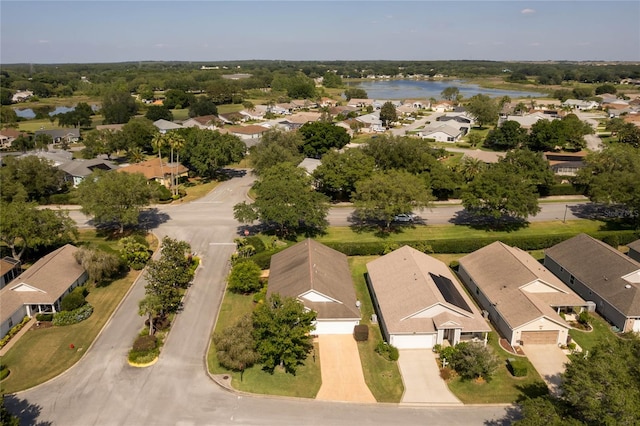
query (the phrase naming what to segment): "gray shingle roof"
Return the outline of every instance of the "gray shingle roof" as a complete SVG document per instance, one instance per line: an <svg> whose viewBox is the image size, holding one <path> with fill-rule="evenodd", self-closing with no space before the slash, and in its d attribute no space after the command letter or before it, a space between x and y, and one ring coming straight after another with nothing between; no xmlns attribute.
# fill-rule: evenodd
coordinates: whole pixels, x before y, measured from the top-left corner
<svg viewBox="0 0 640 426"><path fill-rule="evenodd" d="M443 262L407 246L403 247L366 264L369 278L379 304L382 317L389 333L392 334L433 332L447 322L454 322L460 326L463 332L481 332L490 330L477 308L449 269ZM441 293L437 281L447 290L445 294Z"/></svg>
<svg viewBox="0 0 640 426"><path fill-rule="evenodd" d="M267 296L278 292L281 296L297 298L308 308L316 311L318 319L360 319L361 315L356 305L356 295L346 255L308 238L276 254L272 257L269 278ZM303 296L311 292L333 300L325 302L315 302Z"/></svg>
<svg viewBox="0 0 640 426"><path fill-rule="evenodd" d="M640 280L640 263L632 259L610 246L585 234L581 234L562 242L546 250L545 254L575 277L586 286L598 294L625 315L630 316L640 316L640 281L632 282L623 278L629 274L636 273L635 280Z"/></svg>
<svg viewBox="0 0 640 426"><path fill-rule="evenodd" d="M460 264L473 280L480 290L489 300L512 329L516 328L544 316L558 323L568 327L566 323L555 311L551 306L584 306L585 302L559 279L531 256L524 251L497 241L474 252L460 259ZM536 290L528 291L524 288L529 284L536 285Z"/></svg>

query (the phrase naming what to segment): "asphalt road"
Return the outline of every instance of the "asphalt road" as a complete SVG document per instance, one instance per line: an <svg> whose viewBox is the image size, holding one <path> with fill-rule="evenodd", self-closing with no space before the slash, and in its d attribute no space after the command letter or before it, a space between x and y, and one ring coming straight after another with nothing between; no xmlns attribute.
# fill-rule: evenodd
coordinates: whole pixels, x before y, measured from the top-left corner
<svg viewBox="0 0 640 426"><path fill-rule="evenodd" d="M146 225L160 237L166 235L189 242L202 261L184 302L184 310L178 315L157 364L143 369L130 367L126 361L127 352L136 335L143 326L143 319L137 315L137 305L144 292L144 280L137 281L92 346L77 364L59 377L32 389L5 397L5 403L10 411L19 414L23 425L180 425L351 425L355 424L372 425L463 425L508 424L508 420L498 420L514 413L511 407L499 406L433 407L400 406L395 404L345 404L302 399L254 396L231 393L218 386L206 373L206 351L224 290L229 258L234 249L233 239L244 230L232 217L232 206L244 199L253 179L247 175L223 183L201 200L183 205L164 207L145 216Z"/></svg>

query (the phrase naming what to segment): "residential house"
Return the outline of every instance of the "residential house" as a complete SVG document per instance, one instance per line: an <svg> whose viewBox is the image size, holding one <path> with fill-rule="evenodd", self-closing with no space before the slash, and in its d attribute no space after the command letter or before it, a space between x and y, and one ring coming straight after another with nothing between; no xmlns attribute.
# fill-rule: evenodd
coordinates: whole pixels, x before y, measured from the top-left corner
<svg viewBox="0 0 640 426"><path fill-rule="evenodd" d="M0 289L4 287L14 279L20 274L22 270L20 261L10 257L5 257L0 260Z"/></svg>
<svg viewBox="0 0 640 426"><path fill-rule="evenodd" d="M0 130L0 149L10 148L13 141L21 136L28 137L28 134L17 130L12 128L7 128Z"/></svg>
<svg viewBox="0 0 640 426"><path fill-rule="evenodd" d="M585 158L587 153L584 150L579 152L545 152L544 155L554 173L555 174L561 176L575 176L579 170L585 167Z"/></svg>
<svg viewBox="0 0 640 426"><path fill-rule="evenodd" d="M514 121L520 124L520 127L529 131L531 130L532 126L536 123L541 120L549 120L554 119L549 115L545 114L542 112L533 112L535 113L520 115L507 115L499 118L498 122L498 126L502 126L505 122L510 121Z"/></svg>
<svg viewBox="0 0 640 426"><path fill-rule="evenodd" d="M455 127L448 124L435 124L429 126L418 132L418 136L424 139L433 139L438 142L457 142L460 138L466 134L465 127Z"/></svg>
<svg viewBox="0 0 640 426"><path fill-rule="evenodd" d="M361 131L371 133L379 132L383 132L386 130L380 118L380 113L381 112L377 111L372 113L359 116L354 119L363 125Z"/></svg>
<svg viewBox="0 0 640 426"><path fill-rule="evenodd" d="M334 107L337 105L337 101L334 100L330 98L324 97L322 97L319 106L322 107Z"/></svg>
<svg viewBox="0 0 640 426"><path fill-rule="evenodd" d="M629 249L627 255L633 259L638 262L640 262L640 239L638 239L631 243L627 244L627 246Z"/></svg>
<svg viewBox="0 0 640 426"><path fill-rule="evenodd" d="M439 112L442 113L455 110L454 109L454 103L451 101L443 100L435 102L431 105L431 109L435 112Z"/></svg>
<svg viewBox="0 0 640 426"><path fill-rule="evenodd" d="M267 291L267 297L275 293L279 294L283 297L291 297L300 301L306 309L315 311L317 315L313 335L332 334L352 334L355 326L359 324L361 317L350 270L346 256L339 252L311 239L307 239L288 248L272 256Z"/></svg>
<svg viewBox="0 0 640 426"><path fill-rule="evenodd" d="M580 110L590 110L599 108L600 104L594 101L589 101L574 99L569 99L562 103L562 107Z"/></svg>
<svg viewBox="0 0 640 426"><path fill-rule="evenodd" d="M463 162L466 158L470 158L474 159L479 160L486 164L493 164L498 162L502 158L504 158L506 154L502 152L488 151L484 151L477 149L475 150L466 150L462 158Z"/></svg>
<svg viewBox="0 0 640 426"><path fill-rule="evenodd" d="M245 120L245 116L244 116L238 112L232 112L230 113L220 113L218 114L218 118L225 124L236 124L241 122Z"/></svg>
<svg viewBox="0 0 640 426"><path fill-rule="evenodd" d="M258 121L263 120L266 113L269 112L269 107L265 105L255 105L252 109L244 109L239 112L241 114L245 117L245 121L253 120L254 121Z"/></svg>
<svg viewBox="0 0 640 426"><path fill-rule="evenodd" d="M561 313L569 313L581 310L586 304L583 300L527 252L497 241L459 259L458 275L482 308L487 312L494 325L511 346L538 344L567 344L570 325L561 317Z"/></svg>
<svg viewBox="0 0 640 426"><path fill-rule="evenodd" d="M34 93L31 91L26 90L24 91L17 91L12 97L12 102L14 103L18 103L27 101L29 98L33 97Z"/></svg>
<svg viewBox="0 0 640 426"><path fill-rule="evenodd" d="M72 160L60 165L58 168L64 172L64 180L68 182L72 183L73 187L77 187L84 179L96 170L102 170L109 171L117 168L117 166L110 161L98 158L93 159L85 159L87 160L80 159Z"/></svg>
<svg viewBox="0 0 640 426"><path fill-rule="evenodd" d="M82 285L88 279L88 274L77 261L74 256L78 249L72 245L67 244L43 257L13 280L11 284L7 285L0 290L0 337L4 337L11 328L18 323L26 316L32 317L39 313L52 313L59 312L61 299L76 287Z"/></svg>
<svg viewBox="0 0 640 426"><path fill-rule="evenodd" d="M363 99L353 98L347 101L347 106L354 107L360 109L365 108L369 106L373 107L374 101L373 99Z"/></svg>
<svg viewBox="0 0 640 426"><path fill-rule="evenodd" d="M154 126L158 129L161 134L165 134L167 132L171 130L179 129L183 127L182 125L167 120L161 119L160 119L153 122Z"/></svg>
<svg viewBox="0 0 640 426"><path fill-rule="evenodd" d="M61 150L51 149L47 151L34 151L25 153L20 155L21 158L29 156L36 156L39 158L46 160L56 167L58 167L73 160L73 153L69 151Z"/></svg>
<svg viewBox="0 0 640 426"><path fill-rule="evenodd" d="M204 116L193 117L188 119L182 122L182 127L185 128L197 127L198 128L208 130L216 130L217 126L221 121L217 116L213 115L208 115Z"/></svg>
<svg viewBox="0 0 640 426"><path fill-rule="evenodd" d="M246 126L236 126L228 127L227 130L232 134L239 137L244 140L251 139L257 139L261 138L262 134L269 130L268 128L263 126L257 125L248 125Z"/></svg>
<svg viewBox="0 0 640 426"><path fill-rule="evenodd" d="M485 341L490 328L473 302L465 292L449 268L441 261L408 246L403 247L368 263L366 279L381 330L386 341L390 344L400 349L432 348L436 344L445 345L445 341L451 345L470 340Z"/></svg>
<svg viewBox="0 0 640 426"><path fill-rule="evenodd" d="M610 246L585 234L580 234L546 250L544 264L550 270L584 299L595 303L596 311L621 331L626 332L632 331L640 332L640 263Z"/></svg>
<svg viewBox="0 0 640 426"><path fill-rule="evenodd" d="M176 180L188 176L188 169L180 163L168 163L158 158L128 165L117 169L117 172L134 173L140 173L144 175L146 179L155 181L163 185L168 188L172 188L172 175Z"/></svg>
<svg viewBox="0 0 640 426"><path fill-rule="evenodd" d="M35 131L35 135L36 139L40 134L50 135L52 139L54 144L66 142L67 143L75 143L79 141L80 137L80 130L77 128L70 128L68 129L61 129L39 130Z"/></svg>
<svg viewBox="0 0 640 426"><path fill-rule="evenodd" d="M297 129L301 127L307 123L319 121L321 117L321 113L317 112L299 112L289 116L285 119L277 120L280 125L285 127L289 130L293 130Z"/></svg>
<svg viewBox="0 0 640 426"><path fill-rule="evenodd" d="M104 125L98 125L96 126L96 130L109 130L113 132L117 132L122 131L123 128L125 124L108 124Z"/></svg>
<svg viewBox="0 0 640 426"><path fill-rule="evenodd" d="M297 166L305 170L308 175L313 175L313 173L321 163L320 159L309 158L307 157L302 160Z"/></svg>

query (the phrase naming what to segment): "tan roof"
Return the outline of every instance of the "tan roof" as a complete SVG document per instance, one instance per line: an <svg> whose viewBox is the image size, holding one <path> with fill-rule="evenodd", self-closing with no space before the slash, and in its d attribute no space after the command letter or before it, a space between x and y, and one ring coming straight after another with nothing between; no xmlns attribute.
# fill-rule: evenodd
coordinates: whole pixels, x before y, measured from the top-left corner
<svg viewBox="0 0 640 426"><path fill-rule="evenodd" d="M447 323L456 323L465 332L483 332L491 330L477 308L447 266L442 262L408 246L403 247L377 259L367 264L367 271L385 324L390 334L433 332Z"/></svg>
<svg viewBox="0 0 640 426"><path fill-rule="evenodd" d="M590 289L595 292L625 315L630 316L640 316L640 263L625 255L616 249L586 234L580 234L546 250L545 254ZM622 278L636 272L635 279L627 280Z"/></svg>
<svg viewBox="0 0 640 426"><path fill-rule="evenodd" d="M72 284L85 275L85 271L73 256L78 249L74 245L67 244L40 259L8 285L0 290L0 308L1 322L5 321L24 304L54 304Z"/></svg>
<svg viewBox="0 0 640 426"><path fill-rule="evenodd" d="M96 126L96 130L106 130L117 131L121 131L125 124L108 124L104 125L98 125Z"/></svg>
<svg viewBox="0 0 640 426"><path fill-rule="evenodd" d="M505 153L499 152L488 151L484 151L477 149L473 150L468 150L463 154L463 158L473 158L488 164L491 163L497 163L500 159L505 157Z"/></svg>
<svg viewBox="0 0 640 426"><path fill-rule="evenodd" d="M263 133L269 130L268 128L257 125L250 125L246 126L235 126L227 128L229 132L237 134L244 134L248 135L259 134Z"/></svg>
<svg viewBox="0 0 640 426"><path fill-rule="evenodd" d="M276 292L285 297L293 297L301 301L306 307L315 311L319 320L326 319L360 319L361 315L356 305L356 295L346 255L308 238L274 255L271 260L270 274L268 284L267 297ZM313 301L308 299L314 299L318 300L323 299L332 301Z"/></svg>
<svg viewBox="0 0 640 426"><path fill-rule="evenodd" d="M525 251L497 241L460 259L460 264L485 296L512 329L522 326L543 316L561 325L568 326L552 307L569 306L584 306L585 302L552 273Z"/></svg>
<svg viewBox="0 0 640 426"><path fill-rule="evenodd" d="M5 258L0 259L0 275L4 275L5 274L16 267L20 265L20 261L17 260L9 257L5 257Z"/></svg>
<svg viewBox="0 0 640 426"><path fill-rule="evenodd" d="M118 172L135 173L142 173L148 180L153 179L163 179L171 175L173 169L173 174L181 175L188 172L187 168L181 164L162 162L158 157L153 159L133 164L117 169Z"/></svg>
<svg viewBox="0 0 640 426"><path fill-rule="evenodd" d="M639 239L627 244L627 247L636 251L640 252L640 239Z"/></svg>
<svg viewBox="0 0 640 426"><path fill-rule="evenodd" d="M294 123L300 124L304 124L308 122L314 122L319 120L321 116L321 113L315 112L300 112L290 115L292 116L287 117L287 121Z"/></svg>

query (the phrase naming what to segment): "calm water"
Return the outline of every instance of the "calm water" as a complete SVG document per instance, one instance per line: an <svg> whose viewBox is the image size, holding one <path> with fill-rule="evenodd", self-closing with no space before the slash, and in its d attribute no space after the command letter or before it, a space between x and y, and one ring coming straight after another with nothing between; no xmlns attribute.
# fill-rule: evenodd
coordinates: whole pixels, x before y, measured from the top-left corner
<svg viewBox="0 0 640 426"><path fill-rule="evenodd" d="M22 108L24 109L17 108L13 108L17 116L23 118L30 119L35 118L36 114L31 108ZM54 116L60 114L69 112L74 110L76 107L57 106L53 111L49 113L49 116ZM97 106L92 105L92 110L97 111L98 110Z"/></svg>
<svg viewBox="0 0 640 426"><path fill-rule="evenodd" d="M348 83L349 86L360 88L366 91L369 99L388 99L393 100L442 98L441 93L446 87L457 87L460 93L465 99L481 93L493 97L499 97L508 96L512 98L533 97L541 97L548 96L543 93L527 92L483 88L474 84L469 84L459 80L438 81L414 80L386 80L384 81L371 81L352 83Z"/></svg>

